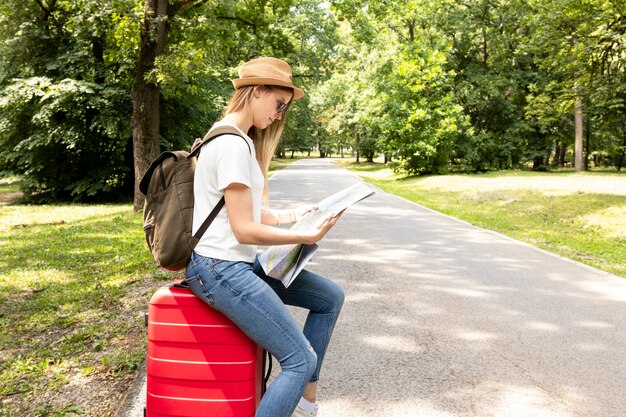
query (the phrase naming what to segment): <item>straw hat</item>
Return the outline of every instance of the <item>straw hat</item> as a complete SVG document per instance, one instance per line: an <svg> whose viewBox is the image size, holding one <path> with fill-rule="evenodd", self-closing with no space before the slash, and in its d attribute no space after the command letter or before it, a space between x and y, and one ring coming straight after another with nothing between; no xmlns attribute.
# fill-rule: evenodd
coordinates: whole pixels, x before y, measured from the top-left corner
<svg viewBox="0 0 626 417"><path fill-rule="evenodd" d="M236 89L247 86L255 85L282 86L292 88L294 93L293 98L295 100L303 97L304 93L301 89L295 86L291 81L292 73L290 66L285 62L276 58L264 57L249 61L241 65L239 69L239 78L233 80L233 84Z"/></svg>

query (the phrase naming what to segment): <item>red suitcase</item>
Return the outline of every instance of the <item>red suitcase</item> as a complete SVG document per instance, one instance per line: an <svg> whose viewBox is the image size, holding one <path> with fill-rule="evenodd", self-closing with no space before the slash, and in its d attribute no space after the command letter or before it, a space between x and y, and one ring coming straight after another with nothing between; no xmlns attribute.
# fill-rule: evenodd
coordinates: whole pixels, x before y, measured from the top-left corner
<svg viewBox="0 0 626 417"><path fill-rule="evenodd" d="M261 397L264 384L264 350L244 334L232 321L200 300L185 286L178 284L170 284L159 289L151 298L147 317L148 333L147 362L147 394L145 416L150 417L253 417Z"/></svg>

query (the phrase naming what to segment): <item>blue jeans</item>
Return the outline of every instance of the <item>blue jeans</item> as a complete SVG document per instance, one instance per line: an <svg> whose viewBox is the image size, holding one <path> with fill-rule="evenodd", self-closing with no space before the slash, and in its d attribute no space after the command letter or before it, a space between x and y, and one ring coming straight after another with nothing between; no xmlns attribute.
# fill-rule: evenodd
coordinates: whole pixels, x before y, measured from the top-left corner
<svg viewBox="0 0 626 417"><path fill-rule="evenodd" d="M321 366L336 322L344 300L343 290L336 283L308 271L302 271L289 287L285 288L280 281L266 276L259 263L233 262L200 256L194 252L187 267L187 280L193 293L214 308L222 312L253 340L272 354L281 365L281 371L265 393L257 410L256 417L289 417L295 408L307 383L318 380ZM303 331L299 327L284 304L310 309Z"/></svg>

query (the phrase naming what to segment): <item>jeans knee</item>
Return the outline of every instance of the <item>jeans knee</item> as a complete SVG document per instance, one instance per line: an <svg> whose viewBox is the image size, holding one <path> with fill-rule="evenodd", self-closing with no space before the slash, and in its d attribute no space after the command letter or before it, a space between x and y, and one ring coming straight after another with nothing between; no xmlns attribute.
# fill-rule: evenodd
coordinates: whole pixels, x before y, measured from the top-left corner
<svg viewBox="0 0 626 417"><path fill-rule="evenodd" d="M340 311L342 307L345 300L345 293L342 288L342 287L335 283L333 283L333 287L331 293L330 291L330 295L332 298L333 303L335 311Z"/></svg>
<svg viewBox="0 0 626 417"><path fill-rule="evenodd" d="M306 352L306 363L307 381L313 375L317 367L317 362L318 358L316 353L310 344L309 343Z"/></svg>
<svg viewBox="0 0 626 417"><path fill-rule="evenodd" d="M303 374L307 380L312 376L316 369L317 365L317 354L308 342L306 346L299 349L287 358L281 363L281 366L284 371L290 371Z"/></svg>

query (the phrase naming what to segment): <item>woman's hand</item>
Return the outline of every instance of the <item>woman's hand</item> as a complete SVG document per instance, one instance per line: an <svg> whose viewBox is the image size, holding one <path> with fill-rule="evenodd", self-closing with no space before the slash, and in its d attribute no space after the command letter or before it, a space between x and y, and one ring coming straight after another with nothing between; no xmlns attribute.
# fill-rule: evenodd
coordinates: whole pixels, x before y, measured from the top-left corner
<svg viewBox="0 0 626 417"><path fill-rule="evenodd" d="M304 216L313 211L318 210L319 207L315 205L302 205L293 210L294 222L294 223L300 221Z"/></svg>
<svg viewBox="0 0 626 417"><path fill-rule="evenodd" d="M303 239L305 244L313 244L317 242L323 238L334 226L345 210L335 215L329 214L316 228L305 231L303 231L301 235Z"/></svg>

